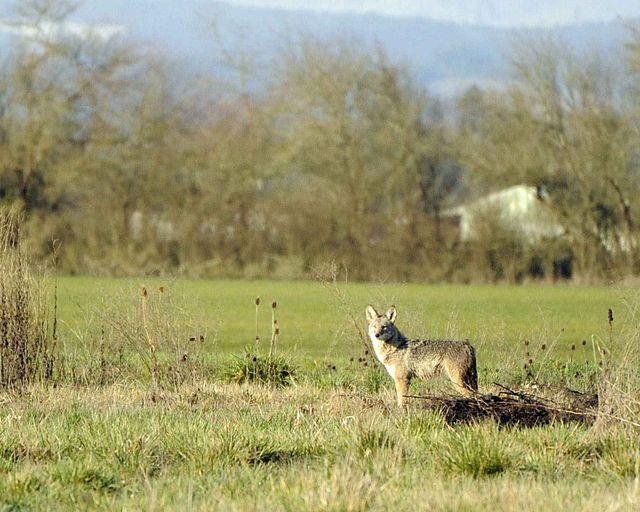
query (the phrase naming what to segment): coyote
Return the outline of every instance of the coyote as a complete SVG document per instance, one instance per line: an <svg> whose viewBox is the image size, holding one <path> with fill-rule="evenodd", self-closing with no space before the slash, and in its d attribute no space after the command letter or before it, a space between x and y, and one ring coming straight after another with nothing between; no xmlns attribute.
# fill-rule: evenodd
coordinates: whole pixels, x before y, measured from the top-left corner
<svg viewBox="0 0 640 512"><path fill-rule="evenodd" d="M395 382L398 406L404 405L409 383L412 378L428 379L443 370L458 390L465 396L473 396L477 391L477 376L475 350L468 341L439 340L408 340L395 326L397 311L393 305L384 315L379 315L370 304L366 309L366 316L368 324L368 332L378 359L384 366Z"/></svg>

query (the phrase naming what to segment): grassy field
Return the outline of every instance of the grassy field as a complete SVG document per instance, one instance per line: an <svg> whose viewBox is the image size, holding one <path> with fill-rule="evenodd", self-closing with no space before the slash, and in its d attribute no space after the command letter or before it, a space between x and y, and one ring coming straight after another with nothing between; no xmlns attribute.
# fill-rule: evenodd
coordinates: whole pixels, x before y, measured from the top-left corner
<svg viewBox="0 0 640 512"><path fill-rule="evenodd" d="M352 284L342 288L347 306L364 328L364 309L369 302L381 308L395 303L399 311L398 324L409 335L462 337L487 345L484 358L500 358L524 339L547 344L555 341L559 353L567 354L571 346L593 336L606 338L610 335L607 319L607 308L615 310L615 329L629 322L639 293L635 288L625 287L473 286L398 284ZM260 330L263 339L269 335L272 299L278 302L277 316L281 327L281 347L288 353L299 357L330 358L355 356L360 349L352 322L337 303L333 291L316 282L242 281L204 281L129 280L82 278L58 278L59 310L62 337L74 342L74 333L98 328L104 301L129 307L139 299L139 288L144 285L154 294L160 285L174 296L177 304L187 311L191 323L209 335L208 351L222 353L236 352L253 343L255 335L255 296L261 297Z"/></svg>
<svg viewBox="0 0 640 512"><path fill-rule="evenodd" d="M60 366L54 383L35 384L21 391L0 391L0 510L426 510L631 510L640 508L640 436L635 422L639 390L637 381L624 376L637 374L637 366L623 347L636 342L635 289L614 287L476 286L444 286L351 284L337 292L318 283L300 282L168 281L58 278ZM364 351L348 311L364 326L364 308L369 301L381 307L394 302L399 311L398 325L409 334L469 337L478 349L481 392L496 391L494 380L514 386L564 386L600 392L606 414L593 425L559 424L529 428L499 427L492 421L450 427L437 412L425 410L417 399L405 411L394 407L391 380L376 366L357 361ZM282 332L277 347L295 373L287 386L234 383L234 370L248 364L242 349L255 345L255 297L260 295L260 354L267 353L272 300L278 300L276 312ZM145 331L158 343L162 379L152 387L147 349ZM414 385L416 393L451 391L445 382ZM189 356L179 379L164 376L176 374L183 348ZM536 375L525 375L521 369L529 351ZM145 314L140 321L141 285L148 290ZM608 307L614 309L614 324L607 323ZM596 347L607 347L604 367L601 352L595 353Z"/></svg>

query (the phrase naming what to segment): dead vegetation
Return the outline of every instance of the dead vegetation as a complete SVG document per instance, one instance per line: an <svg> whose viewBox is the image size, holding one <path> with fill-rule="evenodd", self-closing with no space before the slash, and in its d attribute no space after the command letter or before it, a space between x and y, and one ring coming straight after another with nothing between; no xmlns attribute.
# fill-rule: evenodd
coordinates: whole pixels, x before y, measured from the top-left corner
<svg viewBox="0 0 640 512"><path fill-rule="evenodd" d="M539 396L498 385L501 390L496 394L486 394L468 398L448 396L409 396L421 400L420 408L439 411L449 425L474 422L486 419L494 419L500 426L513 425L528 427L547 425L553 422L574 422L591 426L595 422L598 412L598 395L570 390L566 390L552 398Z"/></svg>
<svg viewBox="0 0 640 512"><path fill-rule="evenodd" d="M20 245L20 225L17 211L2 209L0 213L0 387L16 387L38 380L52 378L56 337L55 305L52 315L50 311L48 287L42 276L32 270L30 263Z"/></svg>

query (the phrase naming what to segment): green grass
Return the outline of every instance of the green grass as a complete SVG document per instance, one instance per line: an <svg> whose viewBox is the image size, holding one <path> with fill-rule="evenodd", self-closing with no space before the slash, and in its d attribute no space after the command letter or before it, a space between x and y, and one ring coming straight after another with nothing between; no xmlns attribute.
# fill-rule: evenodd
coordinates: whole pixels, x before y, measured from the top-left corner
<svg viewBox="0 0 640 512"><path fill-rule="evenodd" d="M595 427L556 424L532 428L501 428L491 421L450 428L436 412L423 410L415 400L405 412L395 408L392 382L379 366L358 361L363 347L349 318L321 284L307 282L185 281L58 278L59 339L66 365L54 384L36 384L18 392L0 391L0 510L408 510L630 510L639 508L640 434L626 423L598 423ZM481 390L494 391L493 380L517 386L526 380L521 364L529 350L539 381L591 389L602 376L591 342L606 344L614 353L607 371L617 369L616 354L637 330L633 304L638 304L633 288L593 287L440 286L348 284L345 303L364 325L364 308L370 301L381 308L393 302L399 309L398 325L410 335L469 337L477 347ZM260 322L262 339L259 354L267 356L272 299L276 299L281 333L277 348L279 366L292 371L281 387L236 382L263 359L243 359L243 348L254 345L255 297L261 296ZM134 314L124 321L124 333L100 339L115 311L140 311L140 285L149 289L148 315L153 339L160 345L161 390L151 388L145 335ZM172 299L171 307L154 309L158 286L166 286L162 301ZM637 384L627 396L622 380L617 397L637 396ZM439 382L414 385L418 392L444 384ZM179 349L161 338L166 335L180 338ZM611 330L606 318L609 306L616 314ZM205 343L188 340L206 331ZM183 345L189 352L187 361L180 363ZM636 407L633 397L624 406Z"/></svg>
<svg viewBox="0 0 640 512"><path fill-rule="evenodd" d="M7 510L51 509L202 510L496 510L631 510L640 504L634 484L640 447L639 437L615 428L596 434L584 427L558 425L527 430L499 429L492 422L447 429L437 415L413 408L403 412L378 401L372 406L367 396L324 390L304 385L284 389L199 383L150 403L148 392L138 386L107 386L99 389L31 387L28 393L4 397L0 417L0 504Z"/></svg>
<svg viewBox="0 0 640 512"><path fill-rule="evenodd" d="M509 354L525 337L538 344L556 341L558 353L567 354L571 345L593 337L608 338L607 309L614 308L616 329L630 320L627 303L635 303L638 292L633 288L616 287L484 286L397 284L384 285L351 283L345 288L349 306L364 328L364 309L369 302L381 308L394 303L399 309L398 324L408 335L455 336L487 342L487 354ZM218 353L236 352L253 343L255 335L255 296L261 296L260 324L263 341L268 342L271 315L270 302L275 299L278 303L277 315L281 328L280 345L287 353L297 356L318 358L353 357L361 350L352 324L337 307L331 293L317 282L249 281L207 281L129 280L84 278L58 278L59 310L62 336L70 337L71 331L86 330L88 310L101 307L100 298L109 297L117 301L138 297L138 285L146 285L151 291L162 284L174 294L199 327L209 335L209 350ZM91 327L97 332L97 320L94 316Z"/></svg>

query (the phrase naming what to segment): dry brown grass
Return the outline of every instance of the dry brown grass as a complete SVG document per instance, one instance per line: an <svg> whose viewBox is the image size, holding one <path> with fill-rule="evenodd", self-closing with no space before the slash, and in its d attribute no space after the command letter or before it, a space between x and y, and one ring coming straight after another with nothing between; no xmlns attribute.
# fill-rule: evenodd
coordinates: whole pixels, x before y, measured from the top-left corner
<svg viewBox="0 0 640 512"><path fill-rule="evenodd" d="M41 272L35 271L20 244L20 228L19 217L15 210L2 209L0 213L0 387L19 387L33 381L51 378L53 372L56 331L55 308L51 311L49 303L49 288L44 279Z"/></svg>

